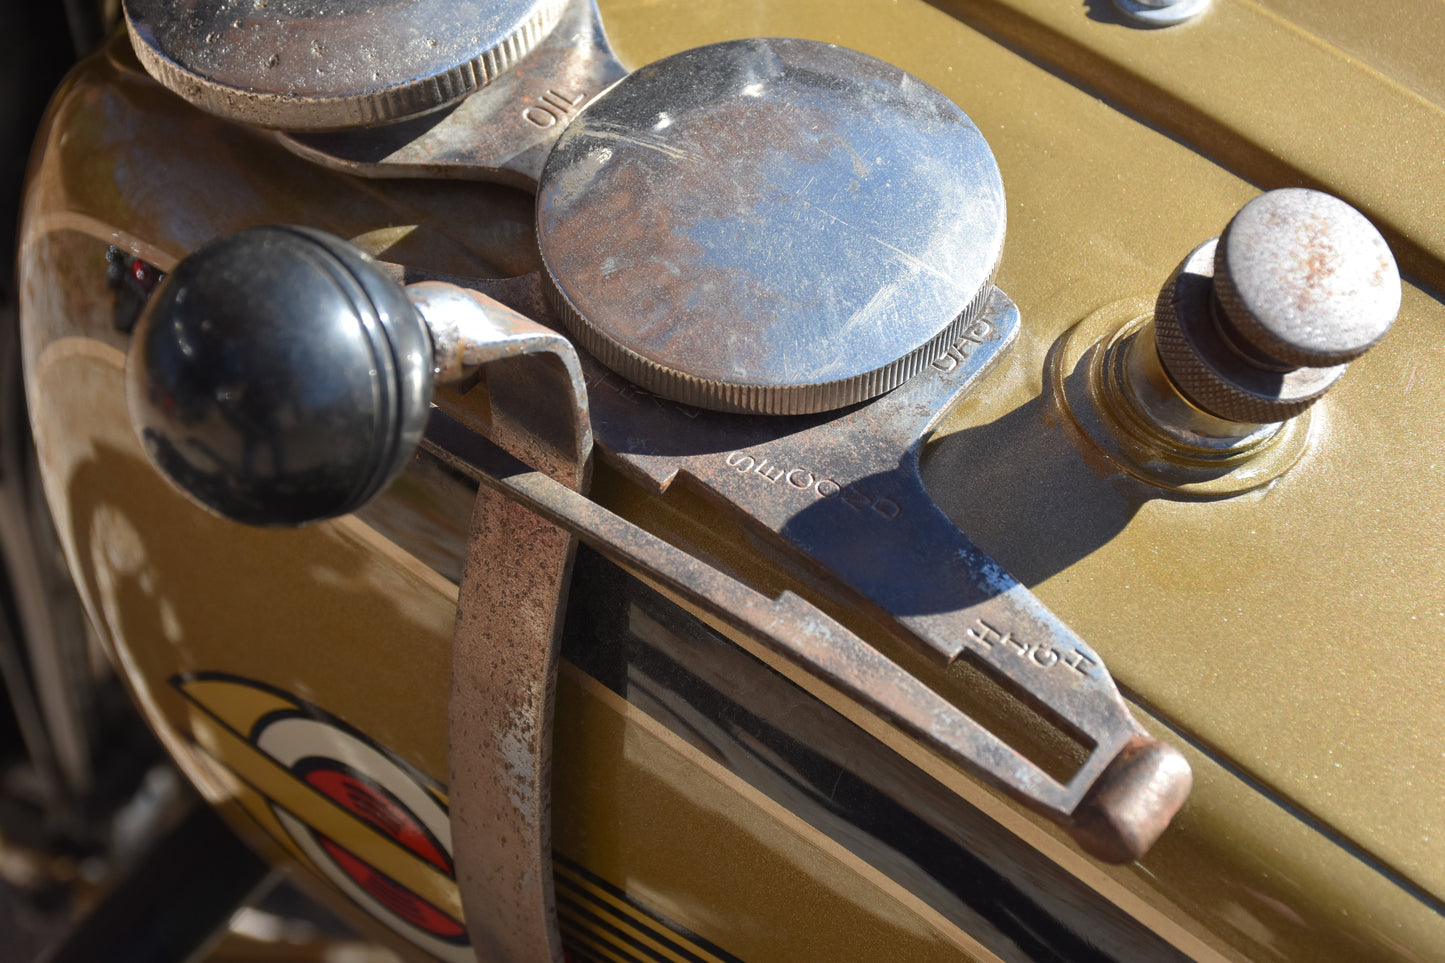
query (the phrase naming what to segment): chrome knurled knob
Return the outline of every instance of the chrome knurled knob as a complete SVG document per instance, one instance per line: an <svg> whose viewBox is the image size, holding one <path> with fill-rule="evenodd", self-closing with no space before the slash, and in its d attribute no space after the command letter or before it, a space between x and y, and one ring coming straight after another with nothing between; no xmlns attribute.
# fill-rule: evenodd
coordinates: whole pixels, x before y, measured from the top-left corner
<svg viewBox="0 0 1445 963"><path fill-rule="evenodd" d="M1393 323L1402 301L1399 271L1384 238L1363 215L1341 200L1311 189L1287 189L1267 192L1241 208L1220 237L1193 251L1162 289L1156 311L1156 337L1161 363L1182 394L1197 406L1221 418L1244 423L1280 422L1305 410L1338 381L1347 364L1378 342Z"/></svg>

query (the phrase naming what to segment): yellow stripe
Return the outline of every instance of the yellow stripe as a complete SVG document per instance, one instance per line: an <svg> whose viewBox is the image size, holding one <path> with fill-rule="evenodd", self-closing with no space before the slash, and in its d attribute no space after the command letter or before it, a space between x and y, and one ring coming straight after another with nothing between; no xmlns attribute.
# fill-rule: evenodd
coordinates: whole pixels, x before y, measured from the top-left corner
<svg viewBox="0 0 1445 963"><path fill-rule="evenodd" d="M639 909L596 885L560 863L552 862L552 876L559 882L586 891L593 901L603 905L597 909L610 909L611 915L648 928L653 933L665 934L666 938L702 960L709 960L713 963L728 963L681 934L640 913Z"/></svg>
<svg viewBox="0 0 1445 963"><path fill-rule="evenodd" d="M659 939L658 935L665 932L666 938L674 944L683 944L687 950L694 950L687 941L670 930L662 930L653 920L637 913L635 907L620 911L614 903L604 903L598 898L599 894L584 883L574 882L570 875L564 880L565 868L554 863L554 879L558 886L559 895L567 895L653 951L659 956L676 963L695 963L672 946ZM704 960L713 959L698 949L695 954Z"/></svg>
<svg viewBox="0 0 1445 963"><path fill-rule="evenodd" d="M589 956L617 963L640 963L637 957L625 953L619 954L618 950L602 939L601 935L564 916L560 922L565 941L581 947Z"/></svg>
<svg viewBox="0 0 1445 963"><path fill-rule="evenodd" d="M193 713L193 731L198 742L253 789L382 873L458 921L463 918L459 890L452 879L324 795L311 788L223 725L215 724L214 717Z"/></svg>

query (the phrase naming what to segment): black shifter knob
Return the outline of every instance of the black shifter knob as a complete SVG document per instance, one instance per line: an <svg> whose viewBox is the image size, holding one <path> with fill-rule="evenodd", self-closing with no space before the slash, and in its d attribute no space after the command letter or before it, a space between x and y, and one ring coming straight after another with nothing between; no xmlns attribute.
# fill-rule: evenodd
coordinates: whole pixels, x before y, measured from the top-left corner
<svg viewBox="0 0 1445 963"><path fill-rule="evenodd" d="M401 288L365 253L331 235L300 227L261 227L209 243L182 261L155 292L135 329L127 363L127 396L131 420L150 457L175 485L204 506L227 518L254 525L296 525L353 512L383 489L405 466L421 437L432 393L433 348L427 327Z"/></svg>

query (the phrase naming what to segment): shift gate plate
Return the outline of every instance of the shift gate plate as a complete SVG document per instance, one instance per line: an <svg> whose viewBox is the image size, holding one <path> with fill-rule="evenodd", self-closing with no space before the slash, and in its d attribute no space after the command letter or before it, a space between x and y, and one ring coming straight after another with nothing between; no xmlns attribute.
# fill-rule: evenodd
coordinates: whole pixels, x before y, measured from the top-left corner
<svg viewBox="0 0 1445 963"><path fill-rule="evenodd" d="M786 417L741 416L699 410L650 394L582 354L590 417L598 448L610 462L659 493L684 476L745 525L759 526L793 547L807 566L822 571L828 584L847 587L941 665L966 655L1084 746L1088 758L1067 777L1056 776L862 643L840 629L831 632L832 644L798 652L776 635L764 640L870 706L905 724L917 737L1067 826L1088 852L1113 862L1137 858L1161 833L1189 790L1189 769L1175 750L1151 739L1131 716L1099 655L963 534L929 497L917 468L922 446L940 419L998 362L1018 333L1018 308L995 288L981 313L924 371L882 398L840 412ZM490 296L533 318L549 317L537 276L478 285ZM616 525L596 546L607 555L622 544Z"/></svg>
<svg viewBox="0 0 1445 963"><path fill-rule="evenodd" d="M1018 333L1019 315L1013 303L995 289L980 316L920 374L883 398L841 413L783 418L741 418L690 410L646 395L584 360L597 443L660 492L684 474L705 492L778 535L900 625L923 651L945 664L967 653L1051 712L1098 751L1064 784L981 728L970 735L978 754L973 760L997 782L1057 813L1072 813L1085 791L1126 742L1138 735L1098 655L1042 606L1037 599L966 538L928 495L918 471L918 455L933 426L1002 357Z"/></svg>

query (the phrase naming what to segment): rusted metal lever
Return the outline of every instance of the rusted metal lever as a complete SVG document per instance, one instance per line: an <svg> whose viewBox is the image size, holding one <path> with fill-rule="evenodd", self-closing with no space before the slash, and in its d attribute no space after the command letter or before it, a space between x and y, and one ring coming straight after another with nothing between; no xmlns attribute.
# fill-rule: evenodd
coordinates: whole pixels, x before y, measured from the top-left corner
<svg viewBox="0 0 1445 963"><path fill-rule="evenodd" d="M457 880L471 942L483 961L562 961L551 869L551 743L560 632L575 551L573 536L497 490L482 486L473 509L453 640L449 722L449 798ZM406 289L431 331L437 380L442 385L469 385L485 368L491 407L489 434L540 470L549 483L573 494L584 491L590 475L592 440L585 388L576 352L565 338L470 290L439 282L422 282Z"/></svg>

